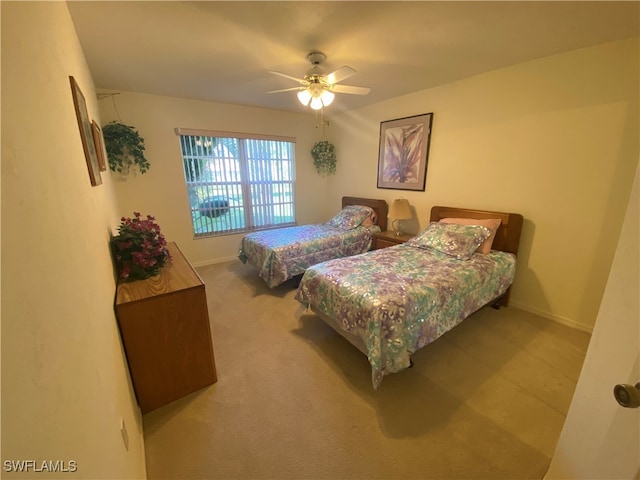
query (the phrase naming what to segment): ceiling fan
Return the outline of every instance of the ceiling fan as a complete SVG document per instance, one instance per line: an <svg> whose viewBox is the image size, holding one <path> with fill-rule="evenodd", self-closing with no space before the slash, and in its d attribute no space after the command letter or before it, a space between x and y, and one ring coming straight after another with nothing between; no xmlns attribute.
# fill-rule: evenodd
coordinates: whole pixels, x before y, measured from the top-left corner
<svg viewBox="0 0 640 480"><path fill-rule="evenodd" d="M276 71L270 71L270 73L298 82L300 86L267 92L268 93L275 93L291 91L298 91L297 95L300 103L313 109L318 110L332 103L336 93L340 93L360 95L366 95L370 93L371 89L367 87L344 85L338 85L339 82L356 74L356 70L349 66L343 66L332 72L324 75L321 66L326 57L322 52L312 51L306 57L312 65L303 78L298 78Z"/></svg>

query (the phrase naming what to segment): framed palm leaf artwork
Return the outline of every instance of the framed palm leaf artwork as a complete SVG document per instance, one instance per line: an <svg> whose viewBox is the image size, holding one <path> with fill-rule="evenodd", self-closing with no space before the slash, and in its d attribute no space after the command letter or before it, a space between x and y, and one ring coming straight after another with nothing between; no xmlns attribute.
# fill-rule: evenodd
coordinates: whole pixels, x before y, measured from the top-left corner
<svg viewBox="0 0 640 480"><path fill-rule="evenodd" d="M426 177L433 113L419 115L381 122L380 134L377 188L425 191Z"/></svg>

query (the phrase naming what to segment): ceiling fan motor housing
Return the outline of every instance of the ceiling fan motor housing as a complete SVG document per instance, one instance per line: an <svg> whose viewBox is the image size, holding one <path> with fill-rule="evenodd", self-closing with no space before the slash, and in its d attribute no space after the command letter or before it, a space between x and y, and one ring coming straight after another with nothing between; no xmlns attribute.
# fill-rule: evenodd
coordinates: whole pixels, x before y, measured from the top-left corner
<svg viewBox="0 0 640 480"><path fill-rule="evenodd" d="M307 56L308 61L312 64L312 67L306 72L305 76L305 80L312 82L318 82L323 73L320 65L325 61L326 57L323 53L315 51L311 51Z"/></svg>
<svg viewBox="0 0 640 480"><path fill-rule="evenodd" d="M322 63L323 63L326 58L326 57L322 52L316 51L311 51L307 56L307 58L312 65L318 65Z"/></svg>

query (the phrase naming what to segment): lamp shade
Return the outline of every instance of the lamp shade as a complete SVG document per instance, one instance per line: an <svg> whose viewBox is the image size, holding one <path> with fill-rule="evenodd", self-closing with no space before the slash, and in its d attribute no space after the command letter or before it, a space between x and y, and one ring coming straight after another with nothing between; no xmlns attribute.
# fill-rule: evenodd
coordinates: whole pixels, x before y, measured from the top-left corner
<svg viewBox="0 0 640 480"><path fill-rule="evenodd" d="M311 99L310 106L311 108L315 110L318 110L322 108L323 106L323 104L320 98L321 97L314 97Z"/></svg>
<svg viewBox="0 0 640 480"><path fill-rule="evenodd" d="M335 97L334 93L327 90L324 90L321 95L320 98L324 106L329 106L333 101Z"/></svg>
<svg viewBox="0 0 640 480"><path fill-rule="evenodd" d="M395 199L390 207L388 217L395 219L408 219L412 218L412 216L408 200L401 198L399 199Z"/></svg>
<svg viewBox="0 0 640 480"><path fill-rule="evenodd" d="M312 96L309 90L303 90L299 92L298 92L297 96L301 104L305 106L308 106L310 101L311 101Z"/></svg>

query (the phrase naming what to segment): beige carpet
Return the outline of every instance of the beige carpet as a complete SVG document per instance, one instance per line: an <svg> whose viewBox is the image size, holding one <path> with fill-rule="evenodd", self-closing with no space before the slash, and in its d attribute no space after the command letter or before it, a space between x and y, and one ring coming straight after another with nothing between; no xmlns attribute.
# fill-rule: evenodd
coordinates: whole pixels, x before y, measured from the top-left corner
<svg viewBox="0 0 640 480"><path fill-rule="evenodd" d="M154 479L542 479L549 464L569 406L590 336L516 308L482 309L446 335L414 354L414 367L385 378L378 392L373 390L367 358L311 313L296 319L295 286L290 282L270 291L254 269L238 261L198 268L206 284L218 379L218 383L143 416L148 477Z"/></svg>

